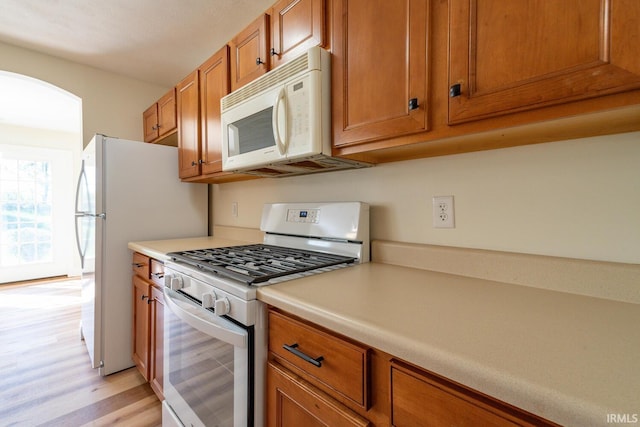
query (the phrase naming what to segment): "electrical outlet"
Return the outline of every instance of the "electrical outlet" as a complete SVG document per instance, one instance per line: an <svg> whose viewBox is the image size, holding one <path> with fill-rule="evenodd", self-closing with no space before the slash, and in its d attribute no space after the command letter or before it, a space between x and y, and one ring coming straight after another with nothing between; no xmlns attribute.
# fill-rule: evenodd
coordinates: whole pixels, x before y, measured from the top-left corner
<svg viewBox="0 0 640 427"><path fill-rule="evenodd" d="M238 203L236 202L232 202L231 207L231 213L233 217L238 217Z"/></svg>
<svg viewBox="0 0 640 427"><path fill-rule="evenodd" d="M453 196L434 196L432 201L433 213L433 228L455 228L455 221Z"/></svg>

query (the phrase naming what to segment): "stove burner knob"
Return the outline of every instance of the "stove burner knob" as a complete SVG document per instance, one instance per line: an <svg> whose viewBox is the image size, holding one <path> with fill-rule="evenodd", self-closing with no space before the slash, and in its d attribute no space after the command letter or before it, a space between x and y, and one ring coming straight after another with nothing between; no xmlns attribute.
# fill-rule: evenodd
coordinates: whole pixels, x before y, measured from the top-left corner
<svg viewBox="0 0 640 427"><path fill-rule="evenodd" d="M170 276L170 286L169 284L170 289L174 290L175 291L179 290L183 288L183 280L181 276Z"/></svg>
<svg viewBox="0 0 640 427"><path fill-rule="evenodd" d="M205 308L213 308L216 300L216 294L213 292L209 292L211 293L206 293L202 295L202 307Z"/></svg>
<svg viewBox="0 0 640 427"><path fill-rule="evenodd" d="M230 305L229 300L225 297L221 297L223 298L217 299L215 300L214 311L216 315L220 316L228 314L230 311Z"/></svg>

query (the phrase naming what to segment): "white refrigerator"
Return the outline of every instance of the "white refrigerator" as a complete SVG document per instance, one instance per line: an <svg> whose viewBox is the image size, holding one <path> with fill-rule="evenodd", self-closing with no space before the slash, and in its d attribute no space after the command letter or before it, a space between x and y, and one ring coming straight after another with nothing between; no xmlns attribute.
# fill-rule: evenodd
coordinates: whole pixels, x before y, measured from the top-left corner
<svg viewBox="0 0 640 427"><path fill-rule="evenodd" d="M178 148L95 135L83 151L82 166L77 183L75 220L76 228L76 241L82 266L82 298L81 331L93 366L103 376L134 366L132 358L132 253L126 245L131 241L156 240L189 237L199 237L208 235L208 185L183 183L178 178Z"/></svg>

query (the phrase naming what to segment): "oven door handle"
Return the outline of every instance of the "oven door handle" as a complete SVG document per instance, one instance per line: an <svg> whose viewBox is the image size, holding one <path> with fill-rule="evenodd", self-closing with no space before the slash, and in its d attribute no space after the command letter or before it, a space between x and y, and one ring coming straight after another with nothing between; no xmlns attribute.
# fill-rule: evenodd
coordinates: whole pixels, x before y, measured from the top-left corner
<svg viewBox="0 0 640 427"><path fill-rule="evenodd" d="M179 318L194 328L210 336L239 348L247 348L248 335L247 331L240 327L225 319L210 313L201 307L196 305L192 302L178 293L170 289L165 287L163 291L167 305L172 312Z"/></svg>

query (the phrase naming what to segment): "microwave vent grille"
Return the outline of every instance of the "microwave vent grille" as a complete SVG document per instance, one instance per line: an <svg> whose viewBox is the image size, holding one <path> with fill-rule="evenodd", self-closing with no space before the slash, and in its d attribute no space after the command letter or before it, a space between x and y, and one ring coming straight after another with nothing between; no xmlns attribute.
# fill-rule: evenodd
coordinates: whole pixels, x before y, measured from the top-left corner
<svg viewBox="0 0 640 427"><path fill-rule="evenodd" d="M273 70L241 88L222 98L222 112L241 102L246 100L276 84L286 81L291 77L308 70L309 66L309 61L308 54L304 54Z"/></svg>

